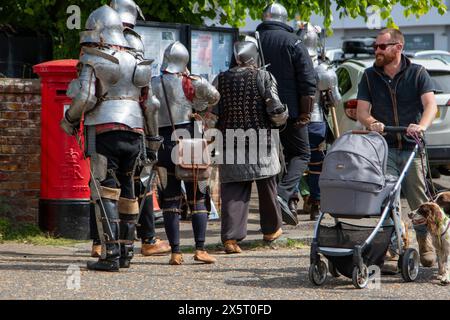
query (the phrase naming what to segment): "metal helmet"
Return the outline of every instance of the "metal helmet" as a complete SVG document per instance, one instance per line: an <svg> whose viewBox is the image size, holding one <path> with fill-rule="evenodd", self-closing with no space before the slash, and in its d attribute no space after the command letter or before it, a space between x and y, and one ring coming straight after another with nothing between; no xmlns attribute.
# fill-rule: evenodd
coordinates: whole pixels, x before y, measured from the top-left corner
<svg viewBox="0 0 450 320"><path fill-rule="evenodd" d="M138 15L144 20L146 20L139 6L132 0L112 0L110 4L111 7L118 12L119 15L123 24L127 24L130 25L135 26Z"/></svg>
<svg viewBox="0 0 450 320"><path fill-rule="evenodd" d="M166 71L170 73L176 73L185 72L189 61L189 52L183 44L178 41L172 43L165 49L161 69L162 72Z"/></svg>
<svg viewBox="0 0 450 320"><path fill-rule="evenodd" d="M302 37L303 42L307 49L310 56L311 57L317 56L318 54L317 49L318 51L319 43L319 32L321 32L309 23L306 26L306 30L303 32Z"/></svg>
<svg viewBox="0 0 450 320"><path fill-rule="evenodd" d="M251 65L258 66L259 58L258 49L255 43L251 41L239 41L234 44L234 53L236 61L239 65Z"/></svg>
<svg viewBox="0 0 450 320"><path fill-rule="evenodd" d="M80 43L92 43L114 45L125 47L129 47L123 33L123 29L122 22L117 12L107 5L103 5L103 6L93 11L87 19L85 27L86 31L81 32Z"/></svg>
<svg viewBox="0 0 450 320"><path fill-rule="evenodd" d="M288 15L286 8L282 5L278 3L274 3L270 5L266 7L266 8L263 12L263 21L276 21L284 23L287 23Z"/></svg>

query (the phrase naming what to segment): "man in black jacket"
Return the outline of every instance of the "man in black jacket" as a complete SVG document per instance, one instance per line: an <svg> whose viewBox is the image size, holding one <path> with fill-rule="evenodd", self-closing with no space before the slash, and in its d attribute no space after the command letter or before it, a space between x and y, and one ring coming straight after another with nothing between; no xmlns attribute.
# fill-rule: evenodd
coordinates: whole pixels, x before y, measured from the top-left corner
<svg viewBox="0 0 450 320"><path fill-rule="evenodd" d="M280 132L280 138L284 149L284 153L287 169L278 185L278 199L282 211L283 221L292 225L297 225L298 221L296 214L289 210L288 202L308 165L310 154L307 123L308 125L316 91L316 79L313 64L306 48L300 39L294 32L293 28L287 25L287 11L282 5L275 3L270 5L264 10L262 23L256 28L260 36L262 49L268 69L274 76L278 83L279 96L283 104L287 104L289 111L289 118L285 129Z"/></svg>
<svg viewBox="0 0 450 320"><path fill-rule="evenodd" d="M357 119L369 130L383 133L386 126L402 126L407 127L406 134L412 137L422 136L432 123L438 111L434 93L436 85L424 67L413 63L402 53L405 45L405 39L400 30L389 28L380 31L374 44L376 59L373 66L365 70L358 87ZM427 189L420 157L415 157L402 183L401 189L407 200L411 211L415 210L423 203L428 201ZM389 147L387 167L387 173L398 177L405 166L415 144L402 138L401 134L388 133L384 136ZM433 267L436 257L433 251L432 239L425 225L414 225L419 249L420 261L424 267Z"/></svg>

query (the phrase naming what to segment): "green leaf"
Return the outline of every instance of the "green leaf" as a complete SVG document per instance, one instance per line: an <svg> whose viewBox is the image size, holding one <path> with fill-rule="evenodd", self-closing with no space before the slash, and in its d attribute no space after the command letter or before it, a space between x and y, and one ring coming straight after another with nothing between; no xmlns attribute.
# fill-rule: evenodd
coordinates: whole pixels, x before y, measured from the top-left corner
<svg viewBox="0 0 450 320"><path fill-rule="evenodd" d="M55 58L77 58L79 53L79 32L75 30L67 30L66 23L67 16L66 9L69 4L77 5L81 8L83 25L91 11L104 4L108 4L110 0L43 0L17 0L13 1L2 1L0 19L0 25L8 24L14 27L23 27L50 35L54 40L54 46ZM244 26L247 14L256 21L260 19L263 10L272 0L150 0L135 0L141 7L148 21L172 22L192 24L201 24L204 17L214 18L219 11L220 24L228 23L233 26ZM360 17L367 18L367 6L376 5L381 9L381 17L386 20L388 25L396 26L391 16L392 8L399 3L404 9L404 15L409 18L412 14L418 17L429 12L431 8L436 8L440 15L447 13L447 9L443 0L303 0L279 0L287 9L289 17L293 19L298 16L303 20L308 20L312 13L322 16L322 22L327 34L332 34L332 13L337 13L339 17L349 16L353 18ZM194 6L198 3L198 14L193 13ZM207 3L211 5L207 9Z"/></svg>

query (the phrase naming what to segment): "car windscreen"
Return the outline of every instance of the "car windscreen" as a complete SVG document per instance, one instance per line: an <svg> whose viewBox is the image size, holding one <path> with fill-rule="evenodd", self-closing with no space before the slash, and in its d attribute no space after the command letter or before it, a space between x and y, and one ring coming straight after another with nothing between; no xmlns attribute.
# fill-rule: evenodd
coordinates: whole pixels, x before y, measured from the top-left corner
<svg viewBox="0 0 450 320"><path fill-rule="evenodd" d="M429 55L421 55L417 56L417 58L424 59L433 59L442 60L447 63L450 63L450 55L449 55L431 54Z"/></svg>
<svg viewBox="0 0 450 320"><path fill-rule="evenodd" d="M437 90L440 91L437 93L441 93L450 94L450 72L442 71L432 71L428 70L428 72L433 80Z"/></svg>

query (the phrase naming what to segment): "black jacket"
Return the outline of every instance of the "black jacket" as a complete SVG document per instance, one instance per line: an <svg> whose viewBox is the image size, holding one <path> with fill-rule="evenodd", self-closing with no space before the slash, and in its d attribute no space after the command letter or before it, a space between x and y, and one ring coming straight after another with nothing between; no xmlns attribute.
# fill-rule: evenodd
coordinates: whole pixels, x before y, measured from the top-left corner
<svg viewBox="0 0 450 320"><path fill-rule="evenodd" d="M422 66L413 63L403 54L401 71L392 79L384 73L383 68L375 66L366 69L363 75L358 88L358 95L357 99L367 101L372 105L371 110L371 115L377 120L388 126L407 126L412 123L419 123L423 113L423 108L421 97L424 93L435 91L435 86L426 69ZM388 133L385 137L390 148L407 149L412 149L415 144L403 140L400 134L396 134Z"/></svg>
<svg viewBox="0 0 450 320"><path fill-rule="evenodd" d="M291 118L297 118L299 114L299 101L301 96L314 96L316 91L316 79L313 64L306 48L299 38L294 32L293 28L283 23L274 21L264 21L256 28L260 35L262 48L266 64L270 64L268 69L274 76L278 83L279 96L282 103L287 104Z"/></svg>

